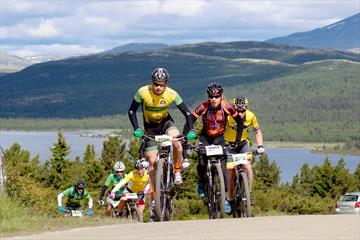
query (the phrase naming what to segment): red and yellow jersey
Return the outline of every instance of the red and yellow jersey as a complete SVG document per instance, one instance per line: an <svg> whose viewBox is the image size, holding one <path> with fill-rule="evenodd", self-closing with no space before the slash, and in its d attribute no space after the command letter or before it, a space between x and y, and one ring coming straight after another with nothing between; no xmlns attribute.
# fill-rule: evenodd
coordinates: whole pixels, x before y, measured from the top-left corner
<svg viewBox="0 0 360 240"><path fill-rule="evenodd" d="M221 103L221 107L217 109L212 109L209 101L205 101L197 107L193 113L193 115L197 118L202 115L203 124L204 124L202 132L208 136L213 137L219 136L225 132L225 127L228 116L236 117L238 114L234 106L228 102L222 101Z"/></svg>
<svg viewBox="0 0 360 240"><path fill-rule="evenodd" d="M241 137L240 141L242 141L248 139L248 135L249 129L251 126L255 130L259 128L259 124L255 114L248 110L246 110L245 115L245 120L243 123L243 130L241 133ZM224 137L226 142L234 142L236 141L236 137L238 130L238 123L230 116L228 116L226 125L226 129Z"/></svg>
<svg viewBox="0 0 360 240"><path fill-rule="evenodd" d="M153 86L152 84L141 87L134 96L134 100L142 105L142 109L144 116L144 120L148 123L159 123L169 115L168 110L169 106L174 102L177 105L181 104L183 101L177 92L171 88L167 87L163 93L159 95L155 94L153 90Z"/></svg>

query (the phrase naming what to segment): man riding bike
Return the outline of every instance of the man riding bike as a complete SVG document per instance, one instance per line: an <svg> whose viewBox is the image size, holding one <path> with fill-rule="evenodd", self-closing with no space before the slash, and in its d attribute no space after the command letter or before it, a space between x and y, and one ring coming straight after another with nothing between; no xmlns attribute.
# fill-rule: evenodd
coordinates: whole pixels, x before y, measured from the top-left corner
<svg viewBox="0 0 360 240"><path fill-rule="evenodd" d="M150 187L149 182L149 177L145 167L149 164L144 160L141 159L135 162L135 170L132 171L113 188L108 198L114 199L118 191L124 187L127 186L124 192L137 193L138 195L138 199L136 203L137 207L141 210L142 215L145 208L145 195L149 190ZM126 203L126 200L120 199L120 202L118 206L118 213L122 213Z"/></svg>
<svg viewBox="0 0 360 240"><path fill-rule="evenodd" d="M89 209L84 213L87 215L92 215L94 214L92 209L93 203L92 199L89 194L85 188L86 184L84 180L78 180L73 187L71 187L62 192L58 194L58 210L63 213L64 213L67 208L67 210L82 210L81 201L84 199L88 200L88 207ZM68 196L66 204L66 209L62 206L62 199L64 196Z"/></svg>
<svg viewBox="0 0 360 240"><path fill-rule="evenodd" d="M217 83L211 83L207 88L208 99L203 102L198 106L192 114L194 121L201 116L203 121L203 127L199 139L199 145L204 145L206 146L211 144L224 146L225 144L224 136L226 121L227 116L231 116L236 119L240 120L238 113L234 107L234 106L224 100L223 99L223 88L221 84ZM202 197L204 197L205 193L204 185L207 161L200 156L199 155L197 169L199 179L198 186L198 194ZM227 187L226 160L225 156L221 161L221 165L224 176L225 184L225 190Z"/></svg>
<svg viewBox="0 0 360 240"><path fill-rule="evenodd" d="M250 150L249 140L248 136L249 128L252 127L255 132L255 136L258 148L257 151L261 154L265 152L263 145L263 136L257 118L254 113L249 110L248 109L249 100L243 96L239 96L235 101L234 105L241 118L240 120L229 117L227 122L225 136L225 141L235 146L235 149L233 150L228 149L228 153L242 153L249 152ZM228 191L228 200L227 205L225 209L227 214L231 214L232 210L233 200L235 169L228 169L229 186ZM255 203L251 191L254 177L251 163L250 163L244 167L246 167L248 173L251 202L253 204Z"/></svg>
<svg viewBox="0 0 360 240"><path fill-rule="evenodd" d="M112 173L108 176L102 189L99 197L98 204L100 205L104 205L103 197L106 190L109 186L110 184L115 185L119 183L123 178L124 180L125 175L124 170L125 172L125 166L123 162L119 161L114 164L113 169L113 173ZM110 199L107 200L107 204L105 212L107 216L111 216L111 214L112 206L111 201L119 201L122 194L124 190L124 188L120 188L115 194L115 198L110 200Z"/></svg>
<svg viewBox="0 0 360 240"><path fill-rule="evenodd" d="M174 102L186 119L187 126L190 130L187 135L188 139L194 139L196 135L193 129L193 123L190 112L177 92L166 85L169 79L169 72L164 68L155 68L151 74L152 84L146 85L140 88L135 95L128 112L131 123L134 129L134 136L138 138L143 138L143 131L139 127L136 115L136 111L141 104L142 107L145 133L149 136L165 134L175 137L179 135L179 131L176 126L168 111L169 106ZM145 155L149 162L149 173L151 190L150 200L151 198L150 211L150 215L154 217L153 210L155 205L154 196L156 170L155 165L158 151L156 142L145 138ZM181 143L178 141L173 141L173 148L175 171L175 184L182 184L182 178L180 172L181 168L182 152L183 151Z"/></svg>

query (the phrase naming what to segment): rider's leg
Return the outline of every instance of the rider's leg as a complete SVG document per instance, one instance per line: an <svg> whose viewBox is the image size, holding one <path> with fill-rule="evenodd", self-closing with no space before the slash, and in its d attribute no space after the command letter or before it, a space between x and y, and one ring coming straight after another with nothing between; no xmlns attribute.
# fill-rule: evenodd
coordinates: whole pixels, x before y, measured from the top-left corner
<svg viewBox="0 0 360 240"><path fill-rule="evenodd" d="M155 187L156 169L156 163L157 153L157 148L155 147L156 148L151 147L153 148L147 148L145 152L146 158L148 159L149 163L149 167L148 169L150 181L150 200L152 201L154 198Z"/></svg>
<svg viewBox="0 0 360 240"><path fill-rule="evenodd" d="M252 192L252 188L254 177L252 168L252 164L251 163L247 163L245 167L246 167L248 175L249 183L250 192Z"/></svg>
<svg viewBox="0 0 360 240"><path fill-rule="evenodd" d="M111 216L112 206L112 205L108 203L106 207L106 211L105 212L106 216Z"/></svg>
<svg viewBox="0 0 360 240"><path fill-rule="evenodd" d="M124 209L126 202L127 201L121 200L120 201L120 202L117 207L118 212L121 213L122 213L122 212Z"/></svg>
<svg viewBox="0 0 360 240"><path fill-rule="evenodd" d="M183 150L182 145L180 141L174 141L173 144L173 154L175 170L176 172L180 172L181 169L182 155ZM180 134L178 129L173 127L171 127L167 130L167 134L173 137L175 137L179 135Z"/></svg>
<svg viewBox="0 0 360 240"><path fill-rule="evenodd" d="M227 199L230 200L228 201L233 200L234 186L235 169L227 169L228 179L228 186Z"/></svg>

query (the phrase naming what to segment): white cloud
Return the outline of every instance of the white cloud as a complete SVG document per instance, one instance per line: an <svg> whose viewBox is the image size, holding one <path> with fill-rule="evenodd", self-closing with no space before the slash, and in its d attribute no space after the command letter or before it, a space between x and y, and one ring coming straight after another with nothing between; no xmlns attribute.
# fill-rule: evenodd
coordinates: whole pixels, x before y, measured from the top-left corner
<svg viewBox="0 0 360 240"><path fill-rule="evenodd" d="M62 46L85 46L83 49L89 49L86 46L94 46L99 49L109 49L118 45L135 41L161 42L171 44L182 43L194 41L263 40L296 32L309 30L327 25L354 14L360 11L359 0L276 0L272 1L260 0L253 1L245 0L232 1L204 0L185 0L181 1L159 0L153 0L121 1L117 0L101 1L79 1L59 0L53 1L11 0L2 0L1 21L0 27L2 43L8 48L26 51L28 45L39 46L58 44ZM68 49L76 51L80 49L69 47Z"/></svg>

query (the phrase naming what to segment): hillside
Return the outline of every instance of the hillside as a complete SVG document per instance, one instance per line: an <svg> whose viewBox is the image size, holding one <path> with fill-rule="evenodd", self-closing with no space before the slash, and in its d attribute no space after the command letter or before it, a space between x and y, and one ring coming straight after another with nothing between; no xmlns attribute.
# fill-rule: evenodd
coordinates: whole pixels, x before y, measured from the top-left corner
<svg viewBox="0 0 360 240"><path fill-rule="evenodd" d="M205 98L205 88L211 82L219 82L224 85L226 98L231 99L242 94L250 98L251 108L258 116L267 137L273 140L294 141L344 141L354 138L360 134L360 88L358 80L360 73L360 63L356 58L356 54L331 50L321 50L272 45L268 43L250 42L233 42L231 43L205 43L172 47L154 51L101 54L79 57L33 65L17 73L9 74L0 78L0 84L2 89L0 115L7 118L55 118L84 118L118 114L125 114L136 91L140 86L149 83L149 74L155 66L163 66L169 69L171 76L169 85L179 92L188 106L193 107ZM172 116L181 124L183 118L176 109ZM118 127L128 125L120 122Z"/></svg>
<svg viewBox="0 0 360 240"><path fill-rule="evenodd" d="M30 61L13 55L10 55L6 53L1 51L0 54L0 72L3 76L5 73L9 73L18 71L27 67L34 63ZM1 78L1 74L0 76Z"/></svg>
<svg viewBox="0 0 360 240"><path fill-rule="evenodd" d="M270 39L266 42L272 43L285 44L295 46L299 46L313 48L331 48L341 50L349 50L354 49L360 47L360 13L359 13L352 16L332 24L306 32L293 33L293 34L287 36Z"/></svg>
<svg viewBox="0 0 360 240"><path fill-rule="evenodd" d="M139 52L158 49L169 47L168 46L167 44L157 43L130 43L128 44L123 45L110 49L112 50L105 51L105 53L113 52L113 53L117 52L118 53L131 51L135 52Z"/></svg>

